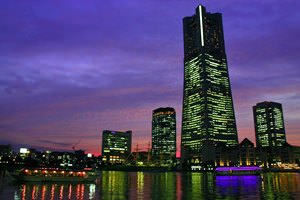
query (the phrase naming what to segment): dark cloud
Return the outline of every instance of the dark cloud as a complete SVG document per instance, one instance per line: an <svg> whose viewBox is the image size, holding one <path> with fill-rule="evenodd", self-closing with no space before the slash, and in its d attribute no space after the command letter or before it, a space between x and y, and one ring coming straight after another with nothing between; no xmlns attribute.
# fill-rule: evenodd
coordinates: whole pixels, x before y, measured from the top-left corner
<svg viewBox="0 0 300 200"><path fill-rule="evenodd" d="M50 145L51 146L59 146L61 147L73 145L72 143L68 142L60 142L56 141L44 140L38 140L36 141L42 144L44 144L48 146Z"/></svg>

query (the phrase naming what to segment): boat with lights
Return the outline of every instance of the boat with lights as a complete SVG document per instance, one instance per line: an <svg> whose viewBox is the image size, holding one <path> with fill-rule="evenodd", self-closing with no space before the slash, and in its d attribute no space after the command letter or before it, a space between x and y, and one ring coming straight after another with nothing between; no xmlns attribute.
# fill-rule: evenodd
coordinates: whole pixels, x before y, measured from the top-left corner
<svg viewBox="0 0 300 200"><path fill-rule="evenodd" d="M97 177L97 173L93 171L89 170L66 170L54 168L38 168L33 169L23 169L13 175L14 178L19 181L32 182L91 182L95 181Z"/></svg>
<svg viewBox="0 0 300 200"><path fill-rule="evenodd" d="M242 166L238 167L218 167L215 169L216 175L260 175L262 172L262 168L257 166Z"/></svg>

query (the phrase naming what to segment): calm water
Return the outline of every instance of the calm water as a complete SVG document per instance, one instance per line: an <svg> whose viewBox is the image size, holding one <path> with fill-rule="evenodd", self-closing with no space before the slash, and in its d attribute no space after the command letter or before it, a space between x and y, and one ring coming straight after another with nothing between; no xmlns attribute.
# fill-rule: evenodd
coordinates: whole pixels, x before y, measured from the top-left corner
<svg viewBox="0 0 300 200"><path fill-rule="evenodd" d="M7 183L3 181L0 184L0 200L12 199L19 200L36 199L40 200L75 199L107 199L111 200L116 199L162 199L166 200L171 199L258 199L300 199L300 173L267 173L261 176L218 176L216 177L211 174L199 173L183 173L167 172L163 173L143 172L124 172L108 171L102 173L97 182L92 184L44 183Z"/></svg>

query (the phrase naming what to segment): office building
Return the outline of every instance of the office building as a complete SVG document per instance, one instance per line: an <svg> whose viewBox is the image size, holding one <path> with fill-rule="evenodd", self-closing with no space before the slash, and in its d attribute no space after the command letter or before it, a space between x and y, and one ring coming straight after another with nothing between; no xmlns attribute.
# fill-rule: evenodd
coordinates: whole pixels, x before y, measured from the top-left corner
<svg viewBox="0 0 300 200"><path fill-rule="evenodd" d="M132 131L121 132L119 131L104 130L103 132L102 141L102 154L103 162L108 163L123 163L127 161L127 159L131 152L132 136Z"/></svg>
<svg viewBox="0 0 300 200"><path fill-rule="evenodd" d="M154 159L163 163L170 162L176 158L176 113L174 108L167 107L165 108L160 108L153 110L152 115L152 147L153 159Z"/></svg>
<svg viewBox="0 0 300 200"><path fill-rule="evenodd" d="M214 161L215 158L214 149L217 144L221 143L230 148L238 147L238 141L235 117L228 71L223 32L222 17L221 13L209 13L204 6L199 4L194 15L183 18L184 40L184 81L182 123L181 154L185 160L201 162Z"/></svg>
<svg viewBox="0 0 300 200"><path fill-rule="evenodd" d="M284 146L286 143L286 136L285 131L283 114L282 109L282 105L279 103L274 102L270 102L264 101L266 102L261 102L256 104L253 108L254 121L255 125L255 131L256 141L257 147L264 147L262 148L271 147L275 147Z"/></svg>

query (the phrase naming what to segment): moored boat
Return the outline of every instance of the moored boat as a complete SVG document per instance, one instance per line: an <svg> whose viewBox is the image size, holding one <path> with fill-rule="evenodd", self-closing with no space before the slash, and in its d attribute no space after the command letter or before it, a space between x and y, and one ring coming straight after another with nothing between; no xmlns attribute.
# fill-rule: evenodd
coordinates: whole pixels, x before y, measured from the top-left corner
<svg viewBox="0 0 300 200"><path fill-rule="evenodd" d="M257 166L241 166L239 167L217 167L215 170L216 174L219 175L260 175L262 171L262 168Z"/></svg>
<svg viewBox="0 0 300 200"><path fill-rule="evenodd" d="M97 176L96 172L81 170L82 171L76 170L65 170L53 168L37 168L33 169L23 169L17 173L12 175L14 178L19 181L40 182L91 182L96 180Z"/></svg>

